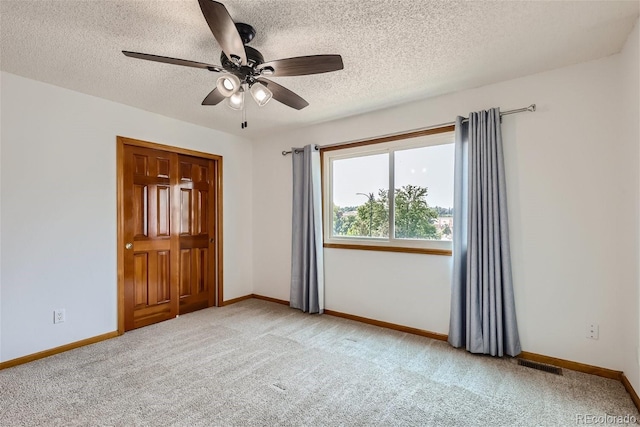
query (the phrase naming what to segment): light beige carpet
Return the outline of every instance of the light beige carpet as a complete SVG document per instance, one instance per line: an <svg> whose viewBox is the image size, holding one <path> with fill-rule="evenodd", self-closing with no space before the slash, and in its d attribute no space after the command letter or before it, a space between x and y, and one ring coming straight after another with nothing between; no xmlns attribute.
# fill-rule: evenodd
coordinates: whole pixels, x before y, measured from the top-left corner
<svg viewBox="0 0 640 427"><path fill-rule="evenodd" d="M20 366L0 371L0 426L76 425L150 426L271 425L325 425L506 426L575 425L581 416L640 416L620 382L565 370L563 377L519 366L512 360L471 355L442 342L329 316L306 315L284 306L258 300L249 300L226 307L207 309L129 333L113 339Z"/></svg>

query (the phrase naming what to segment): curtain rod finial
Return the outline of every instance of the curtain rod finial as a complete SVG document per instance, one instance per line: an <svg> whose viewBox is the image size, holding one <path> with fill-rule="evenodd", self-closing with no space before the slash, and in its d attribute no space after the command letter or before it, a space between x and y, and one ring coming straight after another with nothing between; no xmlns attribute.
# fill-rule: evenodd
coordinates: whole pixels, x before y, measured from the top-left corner
<svg viewBox="0 0 640 427"><path fill-rule="evenodd" d="M283 150L282 153L283 156L285 156L289 153L288 152Z"/></svg>
<svg viewBox="0 0 640 427"><path fill-rule="evenodd" d="M531 104L528 108L527 106L527 110L531 112L535 112L536 110L536 104Z"/></svg>

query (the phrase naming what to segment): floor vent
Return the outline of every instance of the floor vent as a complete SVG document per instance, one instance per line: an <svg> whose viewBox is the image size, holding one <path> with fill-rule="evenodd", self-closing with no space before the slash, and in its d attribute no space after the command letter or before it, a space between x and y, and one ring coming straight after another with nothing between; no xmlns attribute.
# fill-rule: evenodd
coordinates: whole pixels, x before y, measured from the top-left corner
<svg viewBox="0 0 640 427"><path fill-rule="evenodd" d="M542 371L558 375L563 375L561 368L556 367L539 363L521 359L518 359L518 365L523 366Z"/></svg>

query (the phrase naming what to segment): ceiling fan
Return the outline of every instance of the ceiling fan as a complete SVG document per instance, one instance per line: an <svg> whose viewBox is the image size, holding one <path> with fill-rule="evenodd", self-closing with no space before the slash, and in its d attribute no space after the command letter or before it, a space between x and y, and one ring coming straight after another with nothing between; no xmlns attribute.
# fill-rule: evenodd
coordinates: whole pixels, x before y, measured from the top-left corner
<svg viewBox="0 0 640 427"><path fill-rule="evenodd" d="M234 23L226 8L222 3L211 0L198 0L205 19L222 50L220 57L221 66L181 59L128 51L123 51L124 56L165 63L199 68L222 74L218 79L215 87L204 99L201 105L216 105L226 98L229 107L238 110L244 109L244 94L248 90L258 105L263 107L271 98L299 111L309 105L304 99L290 90L263 76L298 76L330 72L343 69L342 57L336 54L295 57L265 62L262 54L257 50L246 45L255 37L256 31L251 25L243 23ZM245 121L242 128L246 127Z"/></svg>

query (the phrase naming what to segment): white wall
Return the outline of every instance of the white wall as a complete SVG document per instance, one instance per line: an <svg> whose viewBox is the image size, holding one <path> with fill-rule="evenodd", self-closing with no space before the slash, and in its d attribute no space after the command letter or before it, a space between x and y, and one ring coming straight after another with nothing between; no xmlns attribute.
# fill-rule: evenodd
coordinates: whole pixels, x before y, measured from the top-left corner
<svg viewBox="0 0 640 427"><path fill-rule="evenodd" d="M523 350L613 369L624 369L627 355L619 351L627 338L628 316L621 313L621 305L632 287L637 286L637 214L638 164L637 141L630 141L621 129L628 125L623 118L620 54L608 58L329 123L321 124L264 139L254 147L254 292L281 299L289 299L291 159L280 155L281 150L310 143L326 144L392 133L452 121L456 116L495 106L510 110L536 103L539 111L504 117L503 128L515 292L520 334ZM325 250L326 308L441 333L448 333L450 257L329 249ZM585 338L587 321L600 324L600 340Z"/></svg>
<svg viewBox="0 0 640 427"><path fill-rule="evenodd" d="M252 199L251 195L252 145L244 139L2 72L0 149L1 153L1 265L0 335L2 339L0 362L112 331L117 330L116 213L116 135L124 136L222 155L224 171L224 294L227 299L252 293L251 226ZM66 308L66 323L54 325L52 319L55 308Z"/></svg>
<svg viewBox="0 0 640 427"><path fill-rule="evenodd" d="M622 312L626 317L623 322L627 335L623 343L624 364L622 368L636 391L640 390L640 372L638 348L640 344L639 310L640 302L640 247L640 130L640 21L638 21L628 38L620 56L622 76L621 80L623 95L621 99L623 110L620 141L625 141L629 146L629 156L635 159L635 180L637 184L635 192L628 195L630 199L635 200L633 209L629 212L629 218L635 222L636 228L628 231L636 235L635 251L630 253L629 262L636 262L636 278L635 283L628 282L623 294L622 302L625 306ZM631 154L635 151L635 155Z"/></svg>
<svg viewBox="0 0 640 427"><path fill-rule="evenodd" d="M640 340L639 243L640 239L639 190L640 150L638 124L638 24L622 54L592 62L268 137L251 144L243 139L1 72L0 133L0 231L0 362L111 331L116 330L116 240L115 135L120 135L224 155L225 300L253 293L289 300L291 192L291 158L281 156L281 150L310 143L327 144L397 132L453 120L456 115L494 106L510 109L537 103L539 112L506 117L503 124L517 311L524 350L625 371L636 389L640 389L640 375L636 352ZM451 257L326 249L326 304L329 309L447 334ZM584 338L587 321L600 323L600 340L594 341ZM52 325L52 309L67 308L67 323Z"/></svg>

